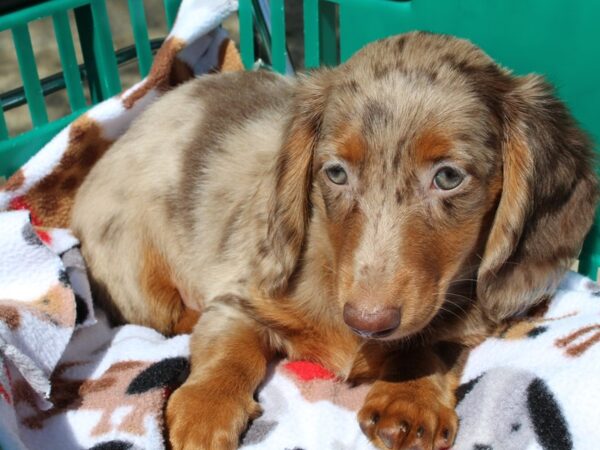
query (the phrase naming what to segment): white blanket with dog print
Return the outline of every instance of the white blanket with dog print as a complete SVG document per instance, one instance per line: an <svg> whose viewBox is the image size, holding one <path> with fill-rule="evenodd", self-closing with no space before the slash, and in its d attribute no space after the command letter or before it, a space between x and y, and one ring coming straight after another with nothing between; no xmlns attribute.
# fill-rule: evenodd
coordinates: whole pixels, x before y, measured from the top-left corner
<svg viewBox="0 0 600 450"><path fill-rule="evenodd" d="M240 57L217 24L237 7L235 0L184 0L176 24L157 55L150 75L132 89L93 108L73 122L0 188L0 223L0 447L4 449L108 449L166 449L163 413L167 397L185 376L188 365L188 336L165 338L153 330L133 325L110 328L101 310L94 313L81 260L73 237L66 230L74 194L93 164L128 127L132 120L159 95L186 78L212 70L241 70ZM484 342L471 353L458 394L461 425L454 448L462 450L572 449L591 450L599 449L600 359L600 287L585 278L570 272L544 312L511 323L502 333ZM336 380L326 369L310 363L282 361L272 367L258 394L265 413L253 422L240 443L244 449L284 450L372 449L356 422L356 415L369 386L351 387Z"/></svg>
<svg viewBox="0 0 600 450"><path fill-rule="evenodd" d="M151 329L134 325L110 328L102 311L91 309L88 286L75 240L66 230L46 229L32 226L27 212L0 212L0 447L4 449L165 449L163 411L168 395L184 379L188 366L188 335L168 339ZM600 401L600 286L575 273L569 273L544 313L512 322L496 336L485 341L471 353L458 392L458 410L461 425L454 448L468 450L546 449L551 450L596 449L599 437L597 405ZM257 395L265 413L253 422L241 441L243 449L372 449L356 423L356 415L369 386L351 387L337 380L327 370L312 363L282 361L274 365Z"/></svg>

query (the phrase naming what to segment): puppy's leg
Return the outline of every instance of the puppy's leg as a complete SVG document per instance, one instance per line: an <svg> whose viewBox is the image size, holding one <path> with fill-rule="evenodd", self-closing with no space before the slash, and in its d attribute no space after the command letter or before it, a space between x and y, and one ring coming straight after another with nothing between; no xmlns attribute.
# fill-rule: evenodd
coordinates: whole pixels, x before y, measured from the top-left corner
<svg viewBox="0 0 600 450"><path fill-rule="evenodd" d="M172 450L228 450L237 448L240 436L250 420L260 415L261 409L252 396L266 373L267 365L272 356L257 322L245 315L235 304L236 297L227 297L211 301L193 331L190 344L191 356L191 372L185 383L172 394L167 406L166 416Z"/></svg>
<svg viewBox="0 0 600 450"><path fill-rule="evenodd" d="M358 415L360 425L365 434L380 448L398 450L410 449L437 450L450 448L456 435L458 420L454 410L456 401L454 393L459 381L463 357L458 358L449 367L433 349L422 348L407 352L395 353L387 360L381 378L373 384Z"/></svg>

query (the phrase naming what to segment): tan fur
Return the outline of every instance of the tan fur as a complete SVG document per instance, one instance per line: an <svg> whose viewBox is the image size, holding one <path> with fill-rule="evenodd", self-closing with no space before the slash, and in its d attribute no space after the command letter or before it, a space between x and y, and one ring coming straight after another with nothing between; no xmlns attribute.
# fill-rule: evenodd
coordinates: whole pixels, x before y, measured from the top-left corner
<svg viewBox="0 0 600 450"><path fill-rule="evenodd" d="M592 221L597 193L589 143L550 88L537 77L514 77L465 40L414 32L371 44L342 65L293 80L265 72L206 76L178 87L151 106L94 167L78 193L72 219L93 278L121 319L152 326L168 333L187 330L197 314L200 318L192 336L192 370L189 380L171 397L167 410L172 448L234 448L246 422L258 412L252 396L274 354L320 362L339 376L355 382L378 379L359 417L367 435L381 448L438 448L450 445L456 430L453 392L465 355L446 356L436 344L448 340L469 347L480 341L504 318L529 308L551 292L566 269L566 261L575 256ZM400 311L401 324L382 340L359 337L344 323L344 305L363 317L380 317L380 311ZM459 169L465 178L452 192L436 188L432 180L437 170L447 164ZM345 185L330 182L323 167L332 163L342 164L349 177ZM213 404L219 391L218 415Z"/></svg>
<svg viewBox="0 0 600 450"><path fill-rule="evenodd" d="M174 393L170 399L166 417L171 441L176 448L203 449L237 448L239 436L245 427L248 420L259 416L261 411L258 404L253 398L253 393L266 374L268 359L273 356L252 321L240 316L239 312L232 311L229 307L218 304L214 310L208 310L201 319L193 336L191 344L196 350L192 356L192 366L196 367L184 385ZM206 345L218 335L218 345ZM238 356L232 359L232 355Z"/></svg>

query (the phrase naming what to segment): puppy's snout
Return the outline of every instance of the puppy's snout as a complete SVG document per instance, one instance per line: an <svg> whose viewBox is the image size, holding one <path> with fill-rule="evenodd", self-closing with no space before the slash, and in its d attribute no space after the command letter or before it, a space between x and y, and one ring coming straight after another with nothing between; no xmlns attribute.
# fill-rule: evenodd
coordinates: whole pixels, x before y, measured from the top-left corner
<svg viewBox="0 0 600 450"><path fill-rule="evenodd" d="M364 309L355 307L350 303L345 303L344 308L343 315L345 323L357 334L364 337L375 338L382 338L388 336L394 332L400 324L401 315L399 308L384 308L372 311L368 311Z"/></svg>

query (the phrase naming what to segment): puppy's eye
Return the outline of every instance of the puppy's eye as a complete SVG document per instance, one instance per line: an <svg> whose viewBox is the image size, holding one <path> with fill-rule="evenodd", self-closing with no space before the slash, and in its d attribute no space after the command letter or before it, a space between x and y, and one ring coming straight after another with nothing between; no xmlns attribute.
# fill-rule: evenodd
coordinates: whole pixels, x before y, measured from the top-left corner
<svg viewBox="0 0 600 450"><path fill-rule="evenodd" d="M340 185L346 184L348 179L347 173L341 165L336 164L329 167L324 170L328 178L334 183Z"/></svg>
<svg viewBox="0 0 600 450"><path fill-rule="evenodd" d="M464 178L463 174L462 174L457 170L448 166L446 166L439 169L436 173L434 177L433 182L436 188L443 190L451 190L455 188L460 185Z"/></svg>

